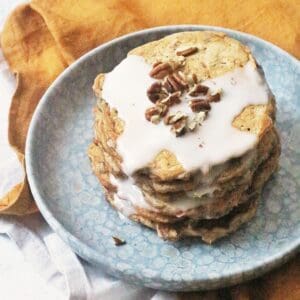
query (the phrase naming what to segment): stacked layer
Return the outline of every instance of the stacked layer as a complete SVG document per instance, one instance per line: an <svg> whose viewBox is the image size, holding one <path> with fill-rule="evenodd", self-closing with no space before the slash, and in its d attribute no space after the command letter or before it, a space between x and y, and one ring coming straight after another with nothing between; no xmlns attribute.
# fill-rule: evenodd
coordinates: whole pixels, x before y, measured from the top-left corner
<svg viewBox="0 0 300 300"><path fill-rule="evenodd" d="M200 236L205 242L210 243L236 229L255 215L259 196L263 186L277 167L280 150L280 143L274 126L275 102L249 50L238 42L222 34L209 32L186 32L169 36L161 40L149 43L131 51L128 57L114 70L106 75L100 74L95 81L94 89L99 99L95 111L95 140L88 150L94 172L105 189L108 201L120 212L132 219L157 230L158 235L165 239L176 240L184 236ZM131 81L140 80L137 88L131 88ZM120 81L120 73L123 77L128 73L129 80ZM195 116L202 121L195 124ZM129 68L137 73L129 73ZM173 119L175 123L167 123ZM146 107L145 114L141 111ZM150 88L144 84L150 84Z"/></svg>

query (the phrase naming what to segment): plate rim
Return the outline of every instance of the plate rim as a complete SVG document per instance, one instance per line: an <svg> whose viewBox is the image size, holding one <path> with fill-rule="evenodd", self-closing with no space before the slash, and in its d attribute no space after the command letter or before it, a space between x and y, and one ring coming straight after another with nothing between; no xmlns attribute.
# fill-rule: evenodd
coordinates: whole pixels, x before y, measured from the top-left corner
<svg viewBox="0 0 300 300"><path fill-rule="evenodd" d="M300 61L295 57L279 47L269 42L250 34L222 27L202 25L185 24L179 25L159 26L133 32L119 37L109 41L93 49L82 56L65 69L52 83L48 88L40 100L34 112L29 128L26 141L25 152L26 170L28 182L33 196L38 207L41 213L53 231L57 233L62 239L66 243L70 246L75 253L87 260L103 267L107 270L114 270L114 273L119 273L121 278L126 280L126 277L122 277L122 271L115 267L114 269L109 263L105 263L105 259L95 250L76 237L70 232L59 222L48 208L45 201L39 192L38 184L35 180L33 164L34 159L31 154L34 146L34 132L38 119L47 100L49 95L55 87L58 84L79 64L93 56L99 51L134 36L142 36L148 33L171 29L176 30L204 30L219 31L244 37L252 41L260 43L272 48L281 55L290 60L300 69ZM179 289L181 291L188 291L198 289L204 290L205 289L218 288L239 283L261 275L267 272L285 262L300 250L300 237L294 239L294 243L290 244L277 253L271 256L259 264L252 264L250 267L229 272L226 276L222 275L217 275L204 279L194 278L188 281L189 285L199 286L195 288ZM147 287L158 288L150 284L144 283L142 284ZM135 271L132 275L140 280ZM182 283L187 281L181 279L176 282ZM160 279L160 276L154 276L153 279Z"/></svg>

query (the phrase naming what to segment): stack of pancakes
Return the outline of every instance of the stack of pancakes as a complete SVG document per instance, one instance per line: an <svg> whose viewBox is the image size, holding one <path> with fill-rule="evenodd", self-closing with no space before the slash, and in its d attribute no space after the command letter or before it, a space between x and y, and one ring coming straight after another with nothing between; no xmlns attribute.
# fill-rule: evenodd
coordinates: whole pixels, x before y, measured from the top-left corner
<svg viewBox="0 0 300 300"><path fill-rule="evenodd" d="M105 75L100 73L95 80L94 89L98 99L94 112L95 118L95 138L88 151L94 172L105 189L107 199L116 209L125 214L130 218L156 230L159 236L169 240L177 240L185 236L192 236L201 237L203 241L210 243L236 230L255 215L262 188L273 172L277 169L280 152L280 142L274 125L275 117L275 101L271 93L267 105L251 105L245 108L232 122L232 126L242 131L246 131L256 135L257 139L256 145L241 156L211 167L208 173L204 174L200 169L189 171L184 169L174 154L167 149L162 149L153 160L132 174L125 174L122 165L123 159L118 152L117 141L126 126L125 122L119 118L117 110L109 105L101 96ZM148 64L153 64L159 61L171 61L175 63L182 58L175 54L178 47L196 47L201 50L186 59L180 70L187 75L194 74L202 80L211 79L243 66L248 62L254 60L248 48L237 41L221 33L209 32L185 32L168 36L160 40L146 44L131 51L128 55L135 55L142 56ZM139 188L144 198L146 206L125 202L121 204L117 195L118 189L114 179L127 180L130 176L132 183ZM123 206L131 206L129 211Z"/></svg>

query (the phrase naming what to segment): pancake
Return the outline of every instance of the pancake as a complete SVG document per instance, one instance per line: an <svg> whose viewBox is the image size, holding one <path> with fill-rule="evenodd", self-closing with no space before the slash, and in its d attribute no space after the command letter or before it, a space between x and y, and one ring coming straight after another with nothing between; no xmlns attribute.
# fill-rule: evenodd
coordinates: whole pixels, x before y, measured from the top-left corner
<svg viewBox="0 0 300 300"><path fill-rule="evenodd" d="M93 87L98 100L95 108L94 141L90 146L88 152L93 170L105 190L107 200L118 210L129 218L156 230L161 238L171 240L177 240L186 236L200 237L205 242L210 243L236 230L255 215L260 194L264 185L277 168L280 151L280 142L275 126L276 102L265 81L263 71L256 63L250 51L246 46L222 33L204 32L184 32L171 35L160 40L148 43L130 51L127 58L110 73L97 75ZM148 90L146 84L150 84Z"/></svg>

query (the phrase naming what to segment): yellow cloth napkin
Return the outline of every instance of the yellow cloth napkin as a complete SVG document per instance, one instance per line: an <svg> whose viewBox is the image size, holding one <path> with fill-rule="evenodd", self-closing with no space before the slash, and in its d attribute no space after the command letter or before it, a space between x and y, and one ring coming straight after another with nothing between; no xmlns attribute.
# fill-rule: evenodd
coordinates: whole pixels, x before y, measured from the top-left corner
<svg viewBox="0 0 300 300"><path fill-rule="evenodd" d="M28 127L33 113L38 102L47 88L56 77L65 68L84 53L106 41L129 32L160 25L177 24L201 24L221 26L243 31L259 36L283 48L298 58L300 57L300 0L263 0L259 1L251 0L246 1L238 0L181 0L39 0L34 0L30 3L17 7L8 18L1 35L1 44L4 55L9 64L11 71L15 73L17 78L17 88L12 100L9 116L9 142L16 151L19 159L24 168L24 149ZM300 299L300 256L283 269L250 284L226 290L233 299ZM36 210L28 185L25 177L24 181L15 187L0 200L0 213L11 214L27 214ZM226 297L218 291L204 294L210 297L204 299L221 299Z"/></svg>

